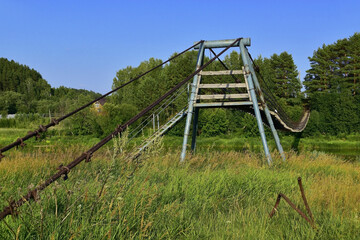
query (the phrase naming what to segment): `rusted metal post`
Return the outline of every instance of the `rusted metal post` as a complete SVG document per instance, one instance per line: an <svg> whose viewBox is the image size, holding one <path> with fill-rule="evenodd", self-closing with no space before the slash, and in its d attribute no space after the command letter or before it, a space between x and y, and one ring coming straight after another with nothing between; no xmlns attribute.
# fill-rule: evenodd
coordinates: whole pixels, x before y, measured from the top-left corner
<svg viewBox="0 0 360 240"><path fill-rule="evenodd" d="M305 196L304 190L302 184L301 177L299 177L298 180L298 182L303 200L306 207L306 209L310 217L310 218L299 209L296 207L294 203L292 203L290 199L285 195L281 193L279 193L275 204L272 210L269 215L269 216L271 219L276 212L280 202L281 198L282 198L297 212L308 222L309 222L314 229L316 228L315 222L311 211Z"/></svg>
<svg viewBox="0 0 360 240"><path fill-rule="evenodd" d="M277 200L274 207L269 215L271 219L277 210L277 208L280 202L281 198L283 198L290 206L291 207L298 213L308 222L314 227L315 227L313 223L301 210L296 207L294 203L292 203L290 199L285 195L281 193L278 194Z"/></svg>
<svg viewBox="0 0 360 240"><path fill-rule="evenodd" d="M301 177L298 177L298 182L300 189L302 197L303 200L307 211L313 223L314 223L314 218L309 206L309 205L306 198L302 184L302 180Z"/></svg>
<svg viewBox="0 0 360 240"><path fill-rule="evenodd" d="M269 216L271 219L276 212L280 202L281 198L281 194L278 194L278 196L275 204L272 210L269 215Z"/></svg>

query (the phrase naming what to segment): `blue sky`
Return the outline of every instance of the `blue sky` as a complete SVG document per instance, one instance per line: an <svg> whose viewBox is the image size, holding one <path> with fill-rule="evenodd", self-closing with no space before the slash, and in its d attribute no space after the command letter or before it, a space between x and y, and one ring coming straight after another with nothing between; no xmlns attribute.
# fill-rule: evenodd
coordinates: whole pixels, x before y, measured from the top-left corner
<svg viewBox="0 0 360 240"><path fill-rule="evenodd" d="M309 66L308 57L323 44L330 44L341 38L346 38L360 31L360 1L315 1L290 1L229 1L225 0L163 1L112 1L108 0L98 1L88 1L0 0L0 57L4 57L29 66L39 71L51 85L57 87L61 85L76 88L82 88L104 93L110 90L114 76L118 70L127 66L137 66L140 62L152 57L166 60L172 53L181 51L199 40L215 40L248 37L252 38L252 46L248 49L253 56L270 57L273 53L290 52L303 78Z"/></svg>

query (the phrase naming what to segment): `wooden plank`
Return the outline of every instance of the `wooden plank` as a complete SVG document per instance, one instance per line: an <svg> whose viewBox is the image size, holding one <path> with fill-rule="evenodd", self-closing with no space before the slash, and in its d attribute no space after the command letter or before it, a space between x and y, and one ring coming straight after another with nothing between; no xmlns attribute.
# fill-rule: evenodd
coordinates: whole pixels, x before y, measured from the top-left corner
<svg viewBox="0 0 360 240"><path fill-rule="evenodd" d="M198 94L197 99L202 100L219 99L236 99L249 98L249 96L246 92L246 94L223 94L205 95L199 95Z"/></svg>
<svg viewBox="0 0 360 240"><path fill-rule="evenodd" d="M218 84L201 84L200 83L199 88L247 88L246 83L222 83Z"/></svg>
<svg viewBox="0 0 360 240"><path fill-rule="evenodd" d="M247 91L249 95L249 100L252 101L252 100L249 90L248 82L245 74L244 75L244 80L246 85ZM242 70L245 72L244 67L243 65Z"/></svg>
<svg viewBox="0 0 360 240"><path fill-rule="evenodd" d="M243 70L225 70L221 71L200 71L199 74L204 76L208 75L212 76L219 75L238 75L243 74Z"/></svg>
<svg viewBox="0 0 360 240"><path fill-rule="evenodd" d="M250 101L241 101L239 102L221 102L203 103L194 103L194 107L201 107L205 108L210 107L228 107L241 106L252 105L254 104Z"/></svg>

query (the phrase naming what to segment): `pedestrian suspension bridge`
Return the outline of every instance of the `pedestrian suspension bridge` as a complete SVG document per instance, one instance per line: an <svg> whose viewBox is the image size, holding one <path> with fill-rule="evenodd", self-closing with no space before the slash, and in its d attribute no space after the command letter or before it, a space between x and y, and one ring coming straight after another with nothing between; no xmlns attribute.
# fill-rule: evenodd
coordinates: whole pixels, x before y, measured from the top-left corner
<svg viewBox="0 0 360 240"><path fill-rule="evenodd" d="M60 166L55 174L18 200L13 202L0 213L0 220L13 213L15 209L21 206L26 202L37 198L38 193L62 176L66 178L71 170L83 161L90 162L94 153L116 136L128 129L128 141L141 137L143 141L135 147L128 159L137 159L153 143L184 118L186 118L180 161L184 161L189 147L193 153L196 148L196 141L200 108L229 108L243 111L252 114L256 119L266 159L270 166L272 161L264 128L264 124L270 128L278 150L284 161L285 157L277 131L282 130L293 132L302 132L306 126L310 115L308 108L304 110L300 121L295 121L290 118L271 92L265 80L255 71L256 67L247 49L250 45L250 38L239 38L230 40L210 41L200 41L183 51L142 74L126 82L118 87L98 98L59 118L53 120L48 124L28 133L27 135L0 149L0 160L4 157L3 153L17 146L25 146L25 141L34 137L38 138L41 133L58 124L65 119L75 114L96 102L136 81L141 81L142 77L172 61L189 50L197 49L198 53L197 61L194 72L178 83L136 115L124 123L119 123L115 130L84 153L65 166ZM229 69L219 57L231 48L238 49L244 66L236 69ZM212 70L211 65L215 60L219 62L223 68L222 70ZM209 50L214 56L206 61L205 50ZM214 49L219 49L219 53L215 53ZM191 145L189 143L191 130Z"/></svg>

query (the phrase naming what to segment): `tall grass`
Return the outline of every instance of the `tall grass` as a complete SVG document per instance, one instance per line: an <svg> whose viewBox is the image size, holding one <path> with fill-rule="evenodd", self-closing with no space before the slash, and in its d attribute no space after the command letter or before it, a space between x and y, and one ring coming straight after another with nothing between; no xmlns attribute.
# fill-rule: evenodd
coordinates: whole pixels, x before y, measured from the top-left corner
<svg viewBox="0 0 360 240"><path fill-rule="evenodd" d="M161 141L139 162L140 166L124 160L128 153L119 139L115 143L116 154L109 148L96 155L90 163L83 163L69 173L69 179L57 181L40 194L40 199L35 203L28 203L21 207L17 217L9 216L0 223L0 239L193 239L356 239L360 234L360 164L356 162L346 162L337 157L317 152L309 154L297 155L289 152L285 163L277 157L273 166L269 167L265 164L261 155L250 152L241 153L232 151L220 152L210 149L188 158L184 164L179 164L179 152L173 152L168 149L161 150ZM12 199L17 199L28 190L51 175L59 164L68 162L83 152L83 146L75 146L68 149L59 149L49 152L38 150L34 153L14 151L0 163L0 206L2 210ZM315 230L292 209L282 201L276 214L271 220L268 215L272 208L279 192L286 194L291 200L304 210L297 182L298 175L302 177L305 191L317 225Z"/></svg>

